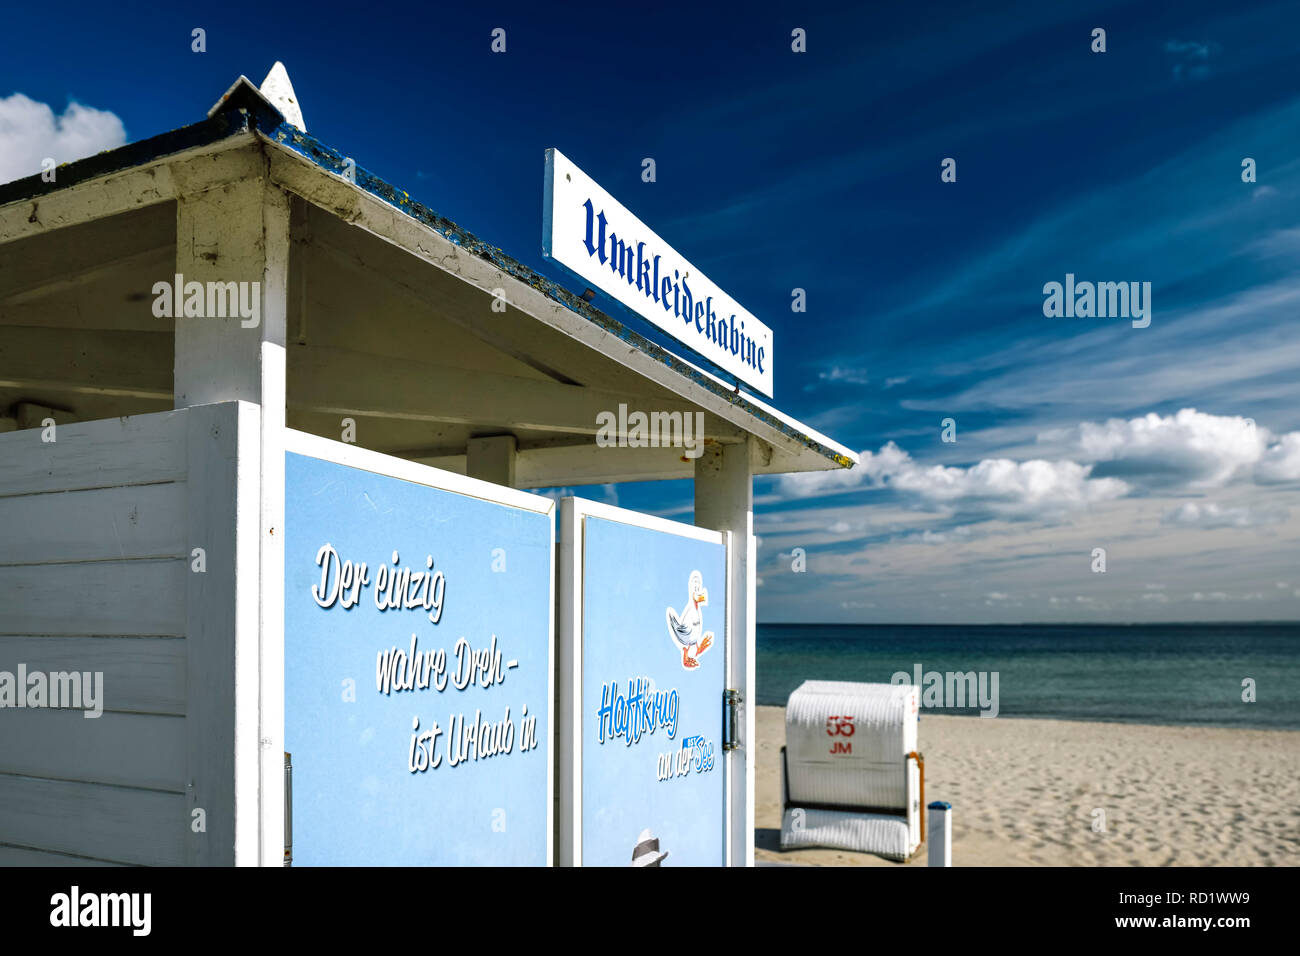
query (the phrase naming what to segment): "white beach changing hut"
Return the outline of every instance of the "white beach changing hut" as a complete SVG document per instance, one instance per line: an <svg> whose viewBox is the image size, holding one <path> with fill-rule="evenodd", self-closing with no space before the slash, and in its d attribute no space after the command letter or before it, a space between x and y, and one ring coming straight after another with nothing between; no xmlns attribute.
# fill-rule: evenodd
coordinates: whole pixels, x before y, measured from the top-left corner
<svg viewBox="0 0 1300 956"><path fill-rule="evenodd" d="M286 840L285 751L292 751L294 864L310 861L324 763L344 787L374 777L378 791L348 790L361 830L369 812L425 800L459 813L461 844L402 845L377 832L378 855L341 862L582 862L573 849L585 831L588 859L602 838L575 798L603 752L592 742L579 768L575 735L602 704L583 697L583 653L606 648L596 597L643 573L638 561L609 561L581 605L571 595L585 552L645 546L647 564L662 552L665 597L647 596L666 668L640 686L614 653L607 661L613 734L624 694L651 694L657 708L653 736L663 788L726 775L726 808L717 818L719 862L753 863L753 708L724 740L720 702L705 713L687 699L694 679L749 702L754 690L755 563L752 476L853 466L855 454L790 418L687 350L658 346L627 315L607 313L448 221L293 124L243 77L201 122L0 187L0 674L83 675L82 711L97 685L102 716L79 713L75 701L28 697L0 708L0 864L282 865ZM694 479L696 528L575 502L558 528L555 502L522 489L670 478ZM703 416L705 445L696 459L676 447L598 447L600 414L621 408ZM626 866L645 828L664 841L665 866L689 860L691 848L668 820L619 820L609 854ZM458 684L461 661L474 700L452 713L436 682ZM683 650L663 630L666 606L696 622ZM486 794L519 791L506 812Z"/></svg>

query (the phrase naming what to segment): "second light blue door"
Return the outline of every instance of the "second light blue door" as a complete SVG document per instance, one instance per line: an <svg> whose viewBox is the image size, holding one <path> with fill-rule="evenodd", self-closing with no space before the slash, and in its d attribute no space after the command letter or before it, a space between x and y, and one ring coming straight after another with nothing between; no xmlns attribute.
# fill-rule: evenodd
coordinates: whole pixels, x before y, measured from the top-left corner
<svg viewBox="0 0 1300 956"><path fill-rule="evenodd" d="M721 866L725 855L725 794L722 743L722 699L726 676L726 558L724 545L587 515L584 520L582 562L582 861L584 865Z"/></svg>

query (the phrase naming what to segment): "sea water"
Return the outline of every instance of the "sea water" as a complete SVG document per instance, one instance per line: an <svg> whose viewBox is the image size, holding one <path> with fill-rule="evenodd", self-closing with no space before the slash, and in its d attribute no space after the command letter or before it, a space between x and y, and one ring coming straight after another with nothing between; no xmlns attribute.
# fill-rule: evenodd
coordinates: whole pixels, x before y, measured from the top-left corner
<svg viewBox="0 0 1300 956"><path fill-rule="evenodd" d="M998 673L999 716L1300 730L1300 624L1093 625L757 625L757 703L784 706L790 693L805 679L840 680L888 683L897 672ZM975 715L979 707L923 707L922 713Z"/></svg>

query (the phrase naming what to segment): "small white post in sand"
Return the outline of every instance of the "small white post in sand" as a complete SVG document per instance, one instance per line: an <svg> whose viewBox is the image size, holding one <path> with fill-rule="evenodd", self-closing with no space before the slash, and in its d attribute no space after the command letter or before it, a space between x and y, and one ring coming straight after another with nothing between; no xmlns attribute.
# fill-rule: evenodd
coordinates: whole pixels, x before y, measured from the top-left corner
<svg viewBox="0 0 1300 956"><path fill-rule="evenodd" d="M952 867L951 851L952 809L951 804L943 801L934 801L928 805L929 814L928 827L929 848L928 853L928 867Z"/></svg>

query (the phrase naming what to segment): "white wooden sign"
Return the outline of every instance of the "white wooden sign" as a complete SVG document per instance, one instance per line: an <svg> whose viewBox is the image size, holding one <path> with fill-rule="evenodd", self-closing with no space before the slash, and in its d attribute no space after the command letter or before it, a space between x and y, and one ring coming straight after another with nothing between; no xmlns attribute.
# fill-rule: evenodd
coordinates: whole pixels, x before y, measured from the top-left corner
<svg viewBox="0 0 1300 956"><path fill-rule="evenodd" d="M542 252L724 370L770 397L772 393L773 342L771 330L736 302L558 150L546 150Z"/></svg>

